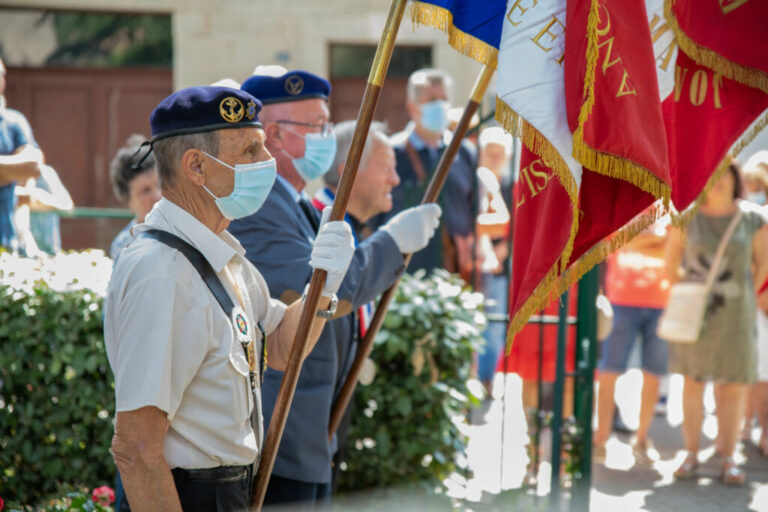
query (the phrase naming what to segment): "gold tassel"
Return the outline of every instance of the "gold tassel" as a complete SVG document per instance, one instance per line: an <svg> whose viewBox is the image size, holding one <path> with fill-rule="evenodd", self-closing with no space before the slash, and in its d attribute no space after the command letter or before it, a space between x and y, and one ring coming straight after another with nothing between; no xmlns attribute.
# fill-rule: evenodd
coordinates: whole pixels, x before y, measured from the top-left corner
<svg viewBox="0 0 768 512"><path fill-rule="evenodd" d="M411 19L415 29L416 25L429 26L445 32L448 36L450 45L459 52L470 57L492 69L497 69L498 49L473 36L462 31L453 25L453 15L449 10L432 4L417 1L412 3L411 10Z"/></svg>
<svg viewBox="0 0 768 512"><path fill-rule="evenodd" d="M768 73L762 70L748 66L737 64L716 52L693 41L681 28L672 9L672 4L671 0L665 0L664 12L666 20L670 25L675 35L676 41L681 50L698 64L709 68L725 77L740 83L760 90L768 94Z"/></svg>
<svg viewBox="0 0 768 512"><path fill-rule="evenodd" d="M566 273L560 276L555 285L555 290L558 295L563 293L582 278L586 273L613 253L622 248L635 237L657 221L669 211L663 202L658 202L647 212L639 215L633 219L626 225L620 229L612 236L599 242L571 266Z"/></svg>

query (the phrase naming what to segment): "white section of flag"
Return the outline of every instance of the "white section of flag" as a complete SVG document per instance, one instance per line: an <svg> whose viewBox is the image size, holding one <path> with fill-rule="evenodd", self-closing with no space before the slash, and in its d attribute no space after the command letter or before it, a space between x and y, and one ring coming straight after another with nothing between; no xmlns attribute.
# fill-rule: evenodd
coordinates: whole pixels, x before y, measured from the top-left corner
<svg viewBox="0 0 768 512"><path fill-rule="evenodd" d="M577 188L581 181L581 165L572 157L573 139L568 126L565 99L564 71L562 58L565 48L565 36L566 0L509 0L503 26L498 58L497 96L545 137L559 154L573 177ZM549 25L547 32L537 37Z"/></svg>

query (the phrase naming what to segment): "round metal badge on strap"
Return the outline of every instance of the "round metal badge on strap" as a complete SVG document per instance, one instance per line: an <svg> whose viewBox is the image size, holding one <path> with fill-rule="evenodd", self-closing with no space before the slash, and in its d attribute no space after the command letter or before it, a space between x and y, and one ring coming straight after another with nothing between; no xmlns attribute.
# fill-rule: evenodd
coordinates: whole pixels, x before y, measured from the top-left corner
<svg viewBox="0 0 768 512"><path fill-rule="evenodd" d="M251 342L250 327L246 314L238 305L232 308L231 317L232 323L237 339L241 344L246 345Z"/></svg>

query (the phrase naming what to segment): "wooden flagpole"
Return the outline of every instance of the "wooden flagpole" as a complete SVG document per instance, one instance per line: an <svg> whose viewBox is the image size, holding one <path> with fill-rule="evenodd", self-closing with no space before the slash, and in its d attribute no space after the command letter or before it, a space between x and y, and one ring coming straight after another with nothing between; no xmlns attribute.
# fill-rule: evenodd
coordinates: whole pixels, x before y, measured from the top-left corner
<svg viewBox="0 0 768 512"><path fill-rule="evenodd" d="M475 84L470 98L448 146L443 153L441 158L422 199L422 204L435 202L440 194L460 145L469 127L472 117L478 109L495 69L484 66ZM329 440L333 437L346 410L356 386L360 372L364 362L370 354L373 347L374 340L382 325L390 303L396 292L400 278L392 286L383 293L366 334L359 347L347 378L332 409L329 426ZM405 266L407 267L413 255L407 253L404 257Z"/></svg>
<svg viewBox="0 0 768 512"><path fill-rule="evenodd" d="M262 509L267 487L296 387L310 332L316 315L321 292L328 273L322 270L315 270L312 276L287 366L279 390L275 407L267 433L253 487L251 506L258 511ZM361 105L349 154L344 166L331 212L331 220L342 220L346 211L348 200L360 161L363 148L368 134L379 95L388 69L396 38L403 16L407 0L392 0L389 12L371 69Z"/></svg>

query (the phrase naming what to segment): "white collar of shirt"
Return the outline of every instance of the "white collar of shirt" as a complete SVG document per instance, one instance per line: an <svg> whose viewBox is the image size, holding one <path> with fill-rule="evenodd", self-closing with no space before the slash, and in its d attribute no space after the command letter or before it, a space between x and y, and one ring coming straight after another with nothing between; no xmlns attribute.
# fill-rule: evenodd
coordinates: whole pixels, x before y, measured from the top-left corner
<svg viewBox="0 0 768 512"><path fill-rule="evenodd" d="M154 228L163 229L179 236L199 250L217 273L222 271L225 266L236 255L245 257L245 251L241 244L230 234L226 230L217 235L191 214L169 200L163 198L154 205L152 210L147 216L144 224L140 224L132 229L132 234L137 235L143 231Z"/></svg>
<svg viewBox="0 0 768 512"><path fill-rule="evenodd" d="M405 131L408 132L408 139L411 145L416 151L420 151L425 148L433 150L440 148L449 143L451 138L451 134L448 130L444 132L441 142L437 148L427 145L425 141L415 132L415 123L411 121L405 126Z"/></svg>
<svg viewBox="0 0 768 512"><path fill-rule="evenodd" d="M275 186L281 186L287 190L293 199L294 201L298 203L301 197L298 191L284 178L278 173L276 176Z"/></svg>

